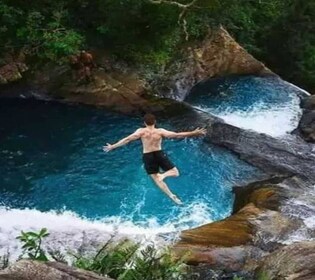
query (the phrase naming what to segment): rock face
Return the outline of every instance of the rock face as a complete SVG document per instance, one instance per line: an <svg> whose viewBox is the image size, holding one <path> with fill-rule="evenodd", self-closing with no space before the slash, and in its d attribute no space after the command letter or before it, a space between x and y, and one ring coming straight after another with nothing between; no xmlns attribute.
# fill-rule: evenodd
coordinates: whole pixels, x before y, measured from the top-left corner
<svg viewBox="0 0 315 280"><path fill-rule="evenodd" d="M283 139L277 139L267 135L241 129L219 121L214 121L211 125L208 130L207 140L213 143L229 149L238 154L240 158L258 167L266 172L273 174L282 174L293 175L297 174L309 178L315 179L315 151L313 145L308 144L298 138L294 137Z"/></svg>
<svg viewBox="0 0 315 280"><path fill-rule="evenodd" d="M209 31L209 34L202 42L189 45L182 52L183 59L170 65L166 71L165 78L154 87L162 96L171 96L183 100L193 86L204 79L235 74L238 75L275 75L265 65L257 60L251 55L234 40L224 28L221 27L216 30Z"/></svg>
<svg viewBox="0 0 315 280"><path fill-rule="evenodd" d="M315 110L304 110L303 113L302 117L299 124L299 129L301 134L304 139L305 140L309 142L315 143Z"/></svg>
<svg viewBox="0 0 315 280"><path fill-rule="evenodd" d="M242 186L234 187L235 198L234 213L226 219L182 232L180 241L174 247L175 252L180 256L185 256L188 263L195 264L206 263L213 269L217 269L229 272L242 270L247 272L253 274L257 267L262 266L262 260L272 252L284 246L282 241L287 240L289 236L304 226L302 219L293 215L287 215L292 211L291 200L295 198L299 200L302 194L307 193L307 189L313 185L311 182L295 177L285 179L280 177L276 177L271 179ZM315 214L310 212L313 206L308 210L304 209L296 209L299 213L301 210L309 213L310 217ZM283 266L288 265L288 263L283 262ZM269 278L272 279L283 279L281 278Z"/></svg>
<svg viewBox="0 0 315 280"><path fill-rule="evenodd" d="M148 111L160 110L164 102L152 96L147 94L146 86L144 81L140 79L138 75L132 72L123 72L113 69L109 72L106 72L102 69L93 70L93 81L86 83L79 83L73 79L68 66L54 68L50 67L37 73L32 84L33 89L41 96L69 103L76 103L100 106L119 112L127 114L136 114Z"/></svg>
<svg viewBox="0 0 315 280"><path fill-rule="evenodd" d="M260 275L264 275L266 279L275 280L282 280L286 279L295 280L311 280L315 279L315 241L304 241L306 242L301 242L290 245L276 251L269 255L264 259L259 267L256 272L257 278Z"/></svg>
<svg viewBox="0 0 315 280"><path fill-rule="evenodd" d="M305 98L301 101L301 107L308 110L315 110L315 95L311 95L313 96L309 96Z"/></svg>
<svg viewBox="0 0 315 280"><path fill-rule="evenodd" d="M18 54L20 55L8 55L1 61L0 62L0 85L3 84L8 84L8 83L16 81L22 78L22 73L28 70L28 68L24 62L24 58L25 59L23 54Z"/></svg>
<svg viewBox="0 0 315 280"><path fill-rule="evenodd" d="M301 103L301 107L303 108L303 114L298 127L298 130L300 134L304 139L305 140L309 142L315 143L315 96L310 96L308 97L303 99Z"/></svg>
<svg viewBox="0 0 315 280"><path fill-rule="evenodd" d="M110 278L98 276L97 274L79 269L73 268L61 263L55 262L39 262L27 260L21 260L8 268L0 272L0 280L111 280Z"/></svg>
<svg viewBox="0 0 315 280"><path fill-rule="evenodd" d="M159 111L160 107L150 93L154 92L163 97L169 97L183 99L193 85L207 78L232 74L243 75L247 74L264 75L273 73L248 53L222 28L209 32L208 36L201 42L195 42L182 48L182 59L173 61L159 77L155 78L153 82L147 82L135 69L131 69L120 62L111 60L109 55L105 55L100 51L95 53L95 61L99 67L94 73L94 82L87 84L79 84L74 80L68 65L62 67L54 65L47 65L36 74L28 77L28 81L36 97L44 96L44 98L61 99L65 102L73 102L101 106L125 113L137 113L145 111ZM27 69L26 64L14 62L6 62L0 70L0 83L7 83L21 78L21 73Z"/></svg>

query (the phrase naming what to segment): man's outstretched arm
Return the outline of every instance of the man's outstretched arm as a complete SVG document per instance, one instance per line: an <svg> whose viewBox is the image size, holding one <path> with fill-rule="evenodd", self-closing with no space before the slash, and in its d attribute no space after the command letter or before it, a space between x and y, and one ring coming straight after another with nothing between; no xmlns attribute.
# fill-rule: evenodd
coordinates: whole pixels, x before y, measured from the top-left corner
<svg viewBox="0 0 315 280"><path fill-rule="evenodd" d="M207 132L205 128L198 128L192 131L186 132L176 132L170 131L163 129L161 129L162 133L162 136L168 138L184 138L188 137L201 136L206 135L206 131Z"/></svg>
<svg viewBox="0 0 315 280"><path fill-rule="evenodd" d="M122 146L129 143L130 142L139 139L141 136L141 132L140 134L141 129L139 129L130 135L120 140L114 144L109 144L108 142L106 146L103 146L103 150L106 152L108 152L114 149Z"/></svg>

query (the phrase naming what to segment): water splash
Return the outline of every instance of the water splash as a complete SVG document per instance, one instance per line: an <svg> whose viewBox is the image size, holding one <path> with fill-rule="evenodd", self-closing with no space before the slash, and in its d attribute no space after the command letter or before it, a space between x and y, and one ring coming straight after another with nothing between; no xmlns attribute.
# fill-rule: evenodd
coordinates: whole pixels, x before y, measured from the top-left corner
<svg viewBox="0 0 315 280"><path fill-rule="evenodd" d="M15 238L23 231L38 231L44 227L51 233L44 244L44 247L52 251L59 251L64 253L73 252L92 252L96 250L114 236L116 240L127 238L143 244L153 243L160 245L166 244L176 240L179 232L192 226L196 226L211 222L212 210L204 203L196 202L182 209L178 217L170 214L170 219L161 224L156 218L152 217L137 223L133 222L132 216L128 219L124 219L120 216L105 217L99 220L88 219L70 211L52 211L44 212L34 209L16 209L0 208L0 256L10 251L12 260L18 258L22 251L19 243Z"/></svg>

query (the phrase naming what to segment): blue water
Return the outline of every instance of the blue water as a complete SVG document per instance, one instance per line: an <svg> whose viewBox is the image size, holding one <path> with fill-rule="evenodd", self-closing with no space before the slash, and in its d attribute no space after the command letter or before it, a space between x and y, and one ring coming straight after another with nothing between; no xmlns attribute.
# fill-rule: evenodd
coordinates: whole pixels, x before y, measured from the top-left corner
<svg viewBox="0 0 315 280"><path fill-rule="evenodd" d="M12 209L23 209L28 208L46 212L52 210L61 212L68 210L88 219L101 219L115 217L145 226L149 220L153 219L160 224L171 222L177 223L179 218L186 227L198 225L206 221L217 220L228 215L231 210L233 200L231 189L233 185L253 178L259 173L256 169L240 160L226 150L207 144L202 139L166 140L163 147L181 172L180 178L171 178L166 180L170 187L184 202L184 207L177 207L155 186L145 172L141 159L141 145L139 141L106 154L101 149L106 142L112 143L129 134L143 124L141 119L128 117L89 107L74 106L31 100L16 100L0 99L0 168L1 172L0 183L0 206ZM176 130L171 123L164 121L158 125ZM200 208L204 210L202 219L195 218L199 215Z"/></svg>
<svg viewBox="0 0 315 280"><path fill-rule="evenodd" d="M193 88L186 101L197 108L214 114L222 118L227 122L233 125L278 137L286 135L297 127L301 114L301 110L299 106L300 99L299 96L305 93L302 90L284 81L277 77L266 77L245 76L241 77L232 77L213 79L200 83Z"/></svg>

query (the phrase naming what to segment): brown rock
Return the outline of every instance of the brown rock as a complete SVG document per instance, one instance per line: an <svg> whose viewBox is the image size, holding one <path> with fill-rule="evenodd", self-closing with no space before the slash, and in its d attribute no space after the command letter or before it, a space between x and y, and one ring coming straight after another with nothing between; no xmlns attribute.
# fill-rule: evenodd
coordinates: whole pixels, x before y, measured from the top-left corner
<svg viewBox="0 0 315 280"><path fill-rule="evenodd" d="M201 43L194 43L184 49L182 54L183 60L174 63L167 69L162 88L159 84L155 88L164 95L168 95L170 94L164 91L169 87L174 94L183 98L194 85L202 80L210 78L235 74L240 75L275 75L265 65L257 60L251 55L234 40L224 28L220 27L219 29L210 31L208 36Z"/></svg>
<svg viewBox="0 0 315 280"><path fill-rule="evenodd" d="M257 277L264 275L266 279L275 280L282 280L286 279L291 280L315 280L315 241L303 241L305 242L300 242L289 245L270 254L264 259L259 267L256 272Z"/></svg>
<svg viewBox="0 0 315 280"><path fill-rule="evenodd" d="M141 112L149 110L153 107L157 109L159 108L154 99L147 96L144 82L134 73L124 73L113 70L113 72L107 73L102 70L97 70L93 71L93 81L86 83L79 83L73 80L70 74L69 69L65 68L55 68L53 71L51 66L50 68L36 74L34 86L40 91L56 99L60 99L64 102L77 103L100 106L108 108L112 110L128 114Z"/></svg>
<svg viewBox="0 0 315 280"><path fill-rule="evenodd" d="M214 269L219 269L233 271L244 269L248 271L253 271L257 266L259 259L265 254L282 246L278 241L296 228L292 220L281 213L274 210L279 210L280 204L286 200L285 191L278 185L284 181L284 178L277 177L263 181L250 184L246 186L234 188L235 196L234 214L224 220L215 222L182 232L180 241L173 247L178 256L185 256L186 263L193 264L206 263Z"/></svg>
<svg viewBox="0 0 315 280"><path fill-rule="evenodd" d="M22 73L28 70L27 66L24 62L25 58L23 53L21 52L17 54L8 54L4 57L2 62L0 64L0 84L5 84L16 81L22 78Z"/></svg>
<svg viewBox="0 0 315 280"><path fill-rule="evenodd" d="M235 194L235 198L233 210L233 213L235 213L249 203L253 203L256 207L264 209L276 210L280 207L280 202L287 198L282 189L277 186L277 183L281 182L284 179L281 177L275 177L264 181L251 183L245 186L237 186L233 187L233 193Z"/></svg>
<svg viewBox="0 0 315 280"><path fill-rule="evenodd" d="M55 262L39 262L27 260L21 260L8 268L0 272L0 280L112 280L107 277L102 277L94 273L71 267L61 263Z"/></svg>
<svg viewBox="0 0 315 280"><path fill-rule="evenodd" d="M254 228L251 221L262 212L252 204L249 204L237 213L223 220L204 225L194 229L183 231L180 236L181 240L174 246L174 250L177 255L185 258L185 261L190 264L206 263L211 265L214 267L218 267L234 271L238 269L243 265L248 254L248 245L252 244L254 233Z"/></svg>
<svg viewBox="0 0 315 280"><path fill-rule="evenodd" d="M247 206L242 209L237 213L223 220L204 225L193 229L183 231L181 234L181 241L177 244L180 245L188 244L195 245L218 246L228 247L244 245L248 244L252 240L253 230L252 224L249 220L257 216L262 212L252 204L248 204Z"/></svg>

